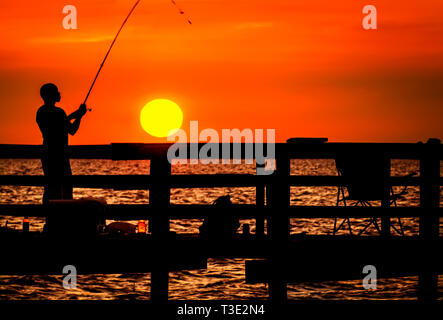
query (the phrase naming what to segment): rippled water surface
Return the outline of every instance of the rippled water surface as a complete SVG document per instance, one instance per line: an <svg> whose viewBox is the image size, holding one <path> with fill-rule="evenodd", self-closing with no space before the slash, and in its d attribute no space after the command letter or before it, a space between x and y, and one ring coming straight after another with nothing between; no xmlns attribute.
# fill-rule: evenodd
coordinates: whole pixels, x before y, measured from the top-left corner
<svg viewBox="0 0 443 320"><path fill-rule="evenodd" d="M150 273L141 274L79 275L76 290L65 290L62 286L62 276L0 276L0 299L150 299ZM170 272L169 289L170 299L267 299L269 289L263 284L250 285L244 282L244 269L245 259L208 259L208 269L176 272ZM317 283L296 283L288 284L288 298L293 299L416 299L417 276L392 279L379 279L377 290L364 290L361 285L361 281L336 281ZM175 204L211 204L218 196L230 194L233 203L255 204L255 188L196 188L194 189L171 189L171 202ZM149 174L149 161L71 160L73 174ZM74 198L89 197L101 197L111 204L149 203L149 192L144 190L76 189L74 191ZM331 206L336 204L337 187L291 187L291 205ZM172 174L255 173L255 165L199 165L173 165ZM33 204L41 203L43 190L39 187L22 187L0 186L0 203ZM293 160L291 164L291 175L336 175L334 160ZM0 175L42 175L41 166L39 160L0 160ZM330 234L334 223L334 219L291 219L291 233ZM197 233L202 220L197 219L171 220L171 229L178 233ZM418 161L400 160L391 160L391 174L399 176L418 171ZM419 189L415 187L408 187L408 194L398 201L398 206L419 206ZM402 219L406 235L418 234L418 220L414 218ZM8 220L8 227L17 229L21 229L21 219L8 216L0 216L0 223L2 227ZM32 218L30 229L34 231L41 230L45 219ZM365 220L353 219L353 227L357 230L365 224ZM251 220L241 220L241 224L249 224L253 233L255 230L255 222ZM367 234L376 234L376 230L372 227ZM439 288L443 283L443 277L439 277ZM394 225L398 222L393 220Z"/></svg>

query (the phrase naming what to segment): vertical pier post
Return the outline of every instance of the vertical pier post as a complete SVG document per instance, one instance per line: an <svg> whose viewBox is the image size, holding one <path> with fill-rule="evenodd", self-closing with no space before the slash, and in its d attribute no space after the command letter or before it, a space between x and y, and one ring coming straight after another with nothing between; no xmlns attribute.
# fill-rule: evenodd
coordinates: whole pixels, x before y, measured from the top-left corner
<svg viewBox="0 0 443 320"><path fill-rule="evenodd" d="M268 221L268 233L272 242L272 252L270 257L271 267L271 279L269 285L270 298L275 302L281 302L287 300L287 285L284 277L285 273L284 266L285 254L287 254L287 243L290 233L290 220L288 215L288 211L290 204L290 188L289 184L290 166L290 160L286 148L277 151L276 162L276 169L271 178L271 182L268 190L267 204L270 208L270 213Z"/></svg>
<svg viewBox="0 0 443 320"><path fill-rule="evenodd" d="M151 230L155 248L153 248L155 253L154 258L156 259L151 274L151 300L156 301L164 301L168 300L168 284L169 280L168 263L168 251L169 217L167 212L170 202L170 194L169 177L171 173L171 165L167 158L167 154L161 150L156 151L151 160L150 171L150 175L153 181L152 187L150 188L149 201L152 207L154 213L151 219Z"/></svg>
<svg viewBox="0 0 443 320"><path fill-rule="evenodd" d="M260 182L258 182L256 186L256 206L257 210L256 221L256 238L259 239L263 239L264 237L264 216L262 215L264 211L265 203L265 184ZM257 169L259 166L259 164L257 164Z"/></svg>
<svg viewBox="0 0 443 320"><path fill-rule="evenodd" d="M390 158L385 153L382 160L383 162L383 193L381 203L381 207L390 207L391 188L390 181L390 175L391 163ZM390 236L390 216L386 217L381 217L381 234L384 238Z"/></svg>
<svg viewBox="0 0 443 320"><path fill-rule="evenodd" d="M439 216L438 212L440 199L440 140L436 139L429 139L426 145L423 146L424 150L420 162L420 176L421 180L420 189L420 205L422 209L420 218L419 233L423 246L421 251L423 255L422 266L419 276L418 296L419 300L428 302L436 300L438 293L438 275L434 265L437 261L439 252L436 249L436 243L439 237Z"/></svg>

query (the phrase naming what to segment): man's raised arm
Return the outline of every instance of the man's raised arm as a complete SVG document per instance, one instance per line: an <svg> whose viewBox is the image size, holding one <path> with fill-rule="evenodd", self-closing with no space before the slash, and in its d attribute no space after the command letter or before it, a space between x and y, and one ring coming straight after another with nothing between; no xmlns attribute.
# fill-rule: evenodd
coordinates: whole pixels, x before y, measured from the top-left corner
<svg viewBox="0 0 443 320"><path fill-rule="evenodd" d="M68 133L72 135L73 135L78 131L80 123L82 118L86 113L87 109L85 104L82 104L79 108L68 116L67 115L68 129ZM71 122L72 119L75 119L74 122Z"/></svg>

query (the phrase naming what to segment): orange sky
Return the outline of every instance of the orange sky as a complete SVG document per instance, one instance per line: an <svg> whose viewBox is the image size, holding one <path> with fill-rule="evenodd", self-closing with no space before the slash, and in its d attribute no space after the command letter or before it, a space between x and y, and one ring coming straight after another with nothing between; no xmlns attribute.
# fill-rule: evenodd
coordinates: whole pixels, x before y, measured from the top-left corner
<svg viewBox="0 0 443 320"><path fill-rule="evenodd" d="M144 104L155 98L171 99L183 107L185 130L191 120L199 120L199 128L214 128L220 132L225 128L274 128L279 142L291 137L328 137L330 141L419 141L432 137L443 138L443 0L404 1L256 0L176 0L193 22L190 27L169 0L142 0L120 36L87 103L94 110L85 117L78 133L69 139L71 144L103 144L113 142L165 142L166 139L153 138L143 131L139 123L139 113ZM35 121L35 112L42 103L39 94L39 87L46 82L56 82L62 94L60 105L68 112L74 111L83 100L98 66L123 19L133 4L134 0L30 1L3 1L0 5L1 48L0 53L0 143L41 143L41 136ZM362 7L371 3L378 8L378 31L365 31L362 27ZM62 9L67 4L76 5L78 12L78 30L64 30Z"/></svg>

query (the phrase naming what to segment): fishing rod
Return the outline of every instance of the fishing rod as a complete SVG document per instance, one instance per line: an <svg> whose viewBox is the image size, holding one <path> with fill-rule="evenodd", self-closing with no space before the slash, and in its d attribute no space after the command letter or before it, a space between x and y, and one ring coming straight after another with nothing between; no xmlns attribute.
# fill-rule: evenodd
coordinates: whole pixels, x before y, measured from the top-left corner
<svg viewBox="0 0 443 320"><path fill-rule="evenodd" d="M84 104L86 104L86 102L91 92L98 77L107 58L110 52L120 33L127 21L141 0L137 0L136 2L123 22L119 29L110 46L99 68L91 85L83 103ZM178 8L179 12L179 13L183 15L184 11L180 8L174 0L171 0L172 4ZM192 23L189 18L185 18L189 24L193 24ZM92 111L92 108L87 110Z"/></svg>
<svg viewBox="0 0 443 320"><path fill-rule="evenodd" d="M137 0L136 2L123 22L112 42L106 54L92 83L87 94L83 103L84 104L86 104L86 102L98 77L105 62L118 36L132 13L140 1L141 0ZM90 112L93 109L89 109Z"/></svg>

